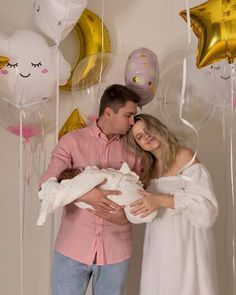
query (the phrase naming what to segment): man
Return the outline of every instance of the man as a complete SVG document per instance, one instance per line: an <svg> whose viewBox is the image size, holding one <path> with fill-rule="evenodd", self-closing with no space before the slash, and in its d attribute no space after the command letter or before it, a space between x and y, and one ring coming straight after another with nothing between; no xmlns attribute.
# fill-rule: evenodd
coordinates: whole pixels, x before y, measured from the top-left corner
<svg viewBox="0 0 236 295"><path fill-rule="evenodd" d="M52 285L53 295L85 295L91 275L93 275L93 295L122 295L128 268L128 263L132 248L131 228L121 207L105 197L110 194L116 194L119 198L119 192L102 190L97 187L79 199L89 204L97 210L95 214L77 207L72 203L64 207L60 228L55 244L55 248L52 278ZM84 168L88 166L96 166L100 168L109 168L119 169L123 162L127 162L131 170L139 173L139 161L130 153L123 148L122 136L132 127L140 97L125 86L114 84L106 89L101 99L98 120L93 126L73 131L63 136L53 151L51 161L47 170L42 179L42 183L51 177L57 177L64 168Z"/></svg>

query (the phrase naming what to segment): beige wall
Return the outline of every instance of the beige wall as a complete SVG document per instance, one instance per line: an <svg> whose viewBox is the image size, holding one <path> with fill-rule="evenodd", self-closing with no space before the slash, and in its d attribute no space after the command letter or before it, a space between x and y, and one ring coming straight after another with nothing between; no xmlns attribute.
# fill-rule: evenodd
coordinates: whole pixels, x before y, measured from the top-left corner
<svg viewBox="0 0 236 295"><path fill-rule="evenodd" d="M110 33L113 50L117 55L117 59L124 62L131 51L143 46L147 47L155 51L158 55L161 71L165 68L165 64L175 60L183 53L187 45L186 36L186 25L178 15L178 11L185 7L185 0L174 0L105 0L105 22ZM0 226L1 240L0 238L0 294L15 295L20 294L19 273L19 181L19 138L6 132L1 127L0 132L1 143L0 170L1 187ZM200 133L200 144L198 157L210 170L220 206L220 214L214 228L215 232L218 270L221 294L233 294L232 290L227 293L226 286L232 283L231 257L229 254L229 261L228 271L226 267L226 247L230 252L232 221L229 216L232 216L230 195L229 167L230 157L228 140L223 140L222 131L222 125L220 121L220 112L216 111L212 120ZM39 294L49 295L50 253L50 246L53 235L52 221L48 221L46 226L39 228L35 225L39 204L37 198L37 186L38 176L33 168L31 185L26 187L25 207L24 264L24 295ZM6 1L0 0L1 5L0 12L0 32L9 33L15 29L20 29L24 28L37 30L33 22L32 9L33 0L10 0ZM137 295L139 282L144 226L134 226L134 233L135 248L130 270L126 295ZM74 105L69 93L61 98L60 123L62 124ZM73 55L68 59L74 61L76 52L76 42L72 36L62 43L63 53ZM54 143L54 134L45 137L44 150L47 160ZM101 16L101 1L89 0L89 8ZM144 111L159 115L160 113L156 101L144 107ZM33 151L33 161L38 164L37 152ZM201 1L189 1L191 7L202 2ZM229 210L227 215L227 201L229 205ZM91 290L87 290L88 295L92 294Z"/></svg>

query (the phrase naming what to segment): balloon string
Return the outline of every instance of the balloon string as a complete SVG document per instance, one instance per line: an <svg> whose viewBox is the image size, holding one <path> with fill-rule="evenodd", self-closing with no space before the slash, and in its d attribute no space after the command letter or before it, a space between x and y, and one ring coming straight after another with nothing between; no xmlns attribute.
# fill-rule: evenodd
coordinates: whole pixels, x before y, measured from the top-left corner
<svg viewBox="0 0 236 295"><path fill-rule="evenodd" d="M40 144L41 149L39 151L39 166L43 168L40 169L41 173L40 174L45 170L46 162L46 154L44 145L45 133L45 129L43 123L43 114L41 112L40 107L38 111L38 112L40 120L41 130L42 136L42 140ZM43 155L43 165L41 165L41 152Z"/></svg>
<svg viewBox="0 0 236 295"><path fill-rule="evenodd" d="M229 219L229 209L228 190L226 195L225 202L225 214L226 218L224 220L224 246L227 253L228 243L228 236L229 222L231 225L231 221ZM222 120L222 137L224 145L224 156L226 160L227 158L229 145L228 145L226 139L227 141L226 124L226 108L224 107L219 111L221 112ZM227 188L228 183L227 182L227 177L228 169L227 161L224 161L224 172L225 178L224 176L225 187ZM226 256L224 260L225 262L225 275L227 281L229 276L229 271L228 260ZM227 282L225 289L225 294L229 294L228 293L229 284Z"/></svg>
<svg viewBox="0 0 236 295"><path fill-rule="evenodd" d="M33 154L33 156L36 155L33 158L33 165L34 169L37 173L37 174L40 178L42 174L45 170L46 164L46 148L44 143L44 138L43 136L42 138L43 140L39 140L41 141L37 143L36 148Z"/></svg>
<svg viewBox="0 0 236 295"><path fill-rule="evenodd" d="M236 287L235 283L236 285L235 279L236 281L235 272L235 205L234 178L234 166L233 141L233 121L234 101L234 88L233 86L234 82L235 70L233 64L231 64L231 93L230 122L230 170L231 190L232 204L233 220L232 247L233 254L232 255L233 276L233 281L234 293L235 295Z"/></svg>
<svg viewBox="0 0 236 295"><path fill-rule="evenodd" d="M56 82L56 136L55 141L56 145L58 143L59 125L59 52L58 47L57 47L56 64L56 74L57 78ZM56 234L56 214L53 214L52 229L52 242L51 240L52 244L54 240L55 240Z"/></svg>
<svg viewBox="0 0 236 295"><path fill-rule="evenodd" d="M197 146L195 150L195 152L192 158L181 170L183 170L192 165L195 160L198 151L199 143L199 133L198 131L190 122L183 118L183 110L185 93L186 85L187 67L187 63L186 58L185 56L183 63L183 78L181 94L180 100L179 117L182 122L188 127L190 128L195 132L197 141Z"/></svg>
<svg viewBox="0 0 236 295"><path fill-rule="evenodd" d="M25 179L28 186L30 185L31 178L32 172L32 149L30 144L30 140L28 139L24 141L24 146L26 154L25 158L26 160L25 171L26 169L25 175Z"/></svg>
<svg viewBox="0 0 236 295"><path fill-rule="evenodd" d="M190 16L190 12L188 0L186 0L185 3L186 10L187 14L187 28L188 42L188 46L190 45L191 41L191 25Z"/></svg>
<svg viewBox="0 0 236 295"><path fill-rule="evenodd" d="M42 171L40 174L45 170L46 162L46 154L44 145L45 133L45 128L43 122L43 114L41 112L40 107L38 113L39 115L41 128L42 140L40 144L41 149L40 148L39 152L39 161L40 167L43 167L39 170ZM43 165L41 165L41 153L42 151L43 157ZM40 149L41 151L40 153Z"/></svg>
<svg viewBox="0 0 236 295"><path fill-rule="evenodd" d="M229 208L228 195L226 192L225 205L225 214L226 218L224 218L224 231L223 229L224 235L224 249L228 250L228 242L229 216ZM225 108L223 108L219 111L221 112L222 120L222 137L224 145L223 146L224 149L223 158L227 159L228 151L228 145L226 141L226 137L225 122L226 119L225 114ZM224 176L225 174L224 181L225 186L227 189L227 179L228 181L227 175L228 169L227 171L228 166L227 165L227 161L224 161ZM229 268L228 265L228 261L227 257L225 257L224 262L225 269L225 273L226 281L228 281L229 275L228 277L228 272ZM228 294L229 283L226 283L225 290L225 294Z"/></svg>
<svg viewBox="0 0 236 295"><path fill-rule="evenodd" d="M116 46L121 49L121 52L125 51L124 50L124 25L123 23L121 27L120 25L120 38L118 38L118 39L120 43L120 45ZM121 0L119 1L120 5L120 11L125 12L126 5L125 1L127 0Z"/></svg>
<svg viewBox="0 0 236 295"><path fill-rule="evenodd" d="M163 100L163 103L161 103L161 111L162 109L162 105L166 106L165 107L165 113L166 113L168 118L171 119L171 115L169 113L167 106L167 94L170 86L170 82L168 82L165 92Z"/></svg>
<svg viewBox="0 0 236 295"><path fill-rule="evenodd" d="M222 123L223 121L222 126L222 134L223 140L225 143L226 139L226 109L224 106L221 110L222 114Z"/></svg>
<svg viewBox="0 0 236 295"><path fill-rule="evenodd" d="M43 116L39 107L38 108L38 113L40 121L41 131L41 132L43 139L45 135L45 131L43 123Z"/></svg>
<svg viewBox="0 0 236 295"><path fill-rule="evenodd" d="M102 39L102 43L101 46L102 44L101 50L103 54L104 52L104 0L102 2L102 16L101 21L102 19L101 24Z"/></svg>
<svg viewBox="0 0 236 295"><path fill-rule="evenodd" d="M57 145L58 140L59 128L59 51L57 46L56 51L56 135L55 142Z"/></svg>
<svg viewBox="0 0 236 295"><path fill-rule="evenodd" d="M191 41L191 37L190 18L189 5L188 0L186 0L185 3L186 3L187 19L187 25L188 39L188 43L185 56L183 62L183 76L181 94L180 98L179 117L180 119L184 124L185 125L193 130L196 135L197 141L197 146L194 154L192 158L181 170L183 170L191 165L192 165L195 160L198 151L199 143L199 134L197 130L190 122L183 118L183 109L185 101L185 94L187 78L187 57L190 46Z"/></svg>
<svg viewBox="0 0 236 295"><path fill-rule="evenodd" d="M24 276L23 274L24 270L24 265L23 242L23 238L24 218L24 206L23 187L23 110L21 107L20 112L20 139L19 143L20 145L19 149L20 153L19 158L20 156L19 163L19 215L20 235L20 295L24 295L23 292L23 288L24 280L23 282Z"/></svg>
<svg viewBox="0 0 236 295"><path fill-rule="evenodd" d="M101 84L102 76L102 75L104 68L104 64L103 66L105 56L104 51L104 0L102 2L102 11L101 24L102 40L102 57L100 62L101 62L100 72L99 73L98 90L98 92Z"/></svg>

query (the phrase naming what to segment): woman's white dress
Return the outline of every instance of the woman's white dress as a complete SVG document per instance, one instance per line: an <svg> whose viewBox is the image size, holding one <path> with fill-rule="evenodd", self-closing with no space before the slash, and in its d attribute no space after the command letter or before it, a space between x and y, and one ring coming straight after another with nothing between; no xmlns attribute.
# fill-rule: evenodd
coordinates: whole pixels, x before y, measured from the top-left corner
<svg viewBox="0 0 236 295"><path fill-rule="evenodd" d="M185 169L181 174L174 176L169 176L152 180L147 190L156 194L165 194L174 196L174 209L159 209L157 216L152 222L147 224L145 235L140 295L218 295L217 286L214 244L212 226L218 214L218 204L213 190L210 176L206 168L201 164L195 164Z"/></svg>

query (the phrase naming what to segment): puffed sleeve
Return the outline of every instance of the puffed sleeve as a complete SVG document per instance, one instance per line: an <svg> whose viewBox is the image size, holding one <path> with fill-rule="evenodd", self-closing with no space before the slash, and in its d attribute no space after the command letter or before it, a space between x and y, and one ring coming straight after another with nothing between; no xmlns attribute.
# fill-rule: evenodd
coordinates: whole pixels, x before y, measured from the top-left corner
<svg viewBox="0 0 236 295"><path fill-rule="evenodd" d="M178 190L171 193L174 197L174 208L176 213L180 213L185 214L190 221L193 225L199 228L206 228L212 226L216 219L218 214L218 205L216 197L214 192L210 175L206 168L201 164L195 164L186 169L180 176L182 180L183 186L182 188Z"/></svg>

